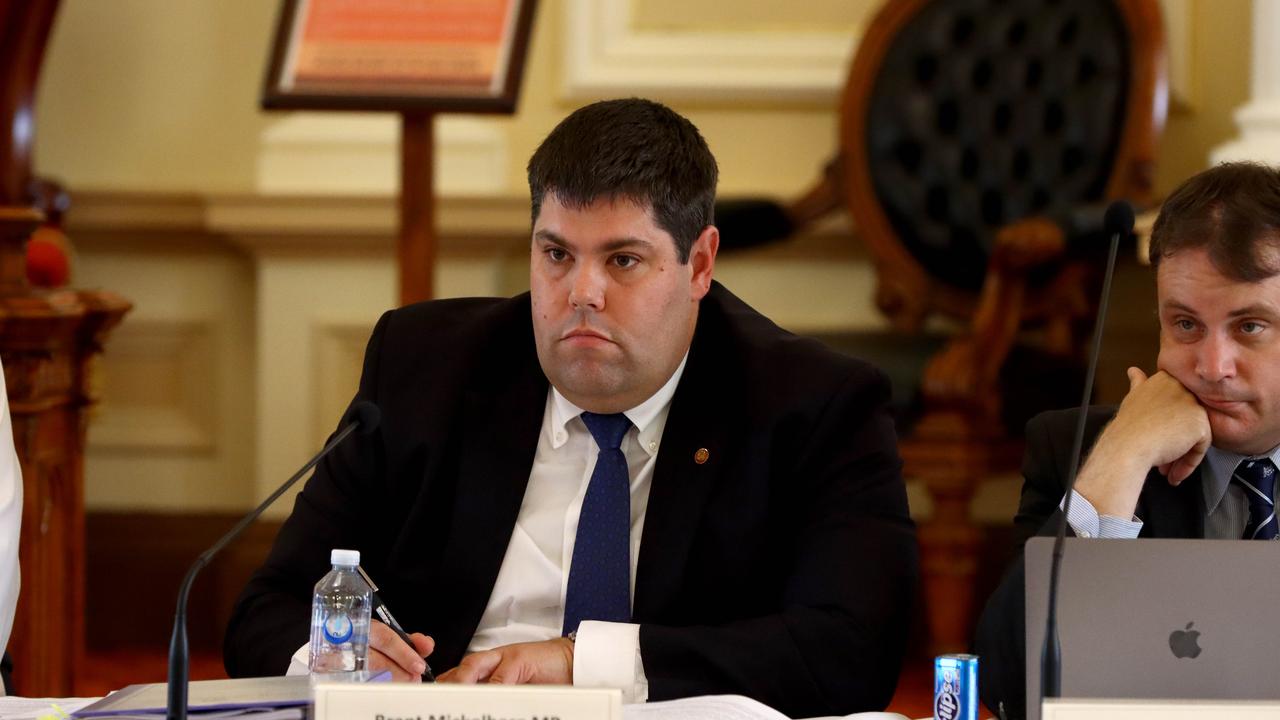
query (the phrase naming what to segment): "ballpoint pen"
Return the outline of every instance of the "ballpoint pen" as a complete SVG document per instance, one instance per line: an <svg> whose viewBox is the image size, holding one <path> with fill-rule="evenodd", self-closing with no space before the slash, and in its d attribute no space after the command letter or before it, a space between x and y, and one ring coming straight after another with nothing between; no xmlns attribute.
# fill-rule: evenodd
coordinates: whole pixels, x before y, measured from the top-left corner
<svg viewBox="0 0 1280 720"><path fill-rule="evenodd" d="M417 648L406 632L391 613L389 609L378 594L378 587L362 567L357 566L357 570L371 588L371 600L373 604L373 609L377 616L388 626L411 648ZM424 682L435 682L435 677L429 663L424 660L424 670L421 677Z"/></svg>

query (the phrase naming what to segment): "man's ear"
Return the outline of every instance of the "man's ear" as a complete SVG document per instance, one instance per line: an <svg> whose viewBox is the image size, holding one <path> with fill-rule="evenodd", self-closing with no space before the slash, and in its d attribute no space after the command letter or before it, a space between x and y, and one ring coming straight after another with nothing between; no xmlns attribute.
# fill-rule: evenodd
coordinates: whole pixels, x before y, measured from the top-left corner
<svg viewBox="0 0 1280 720"><path fill-rule="evenodd" d="M719 236L718 229L712 225L707 225L691 245L689 256L689 263L692 269L691 288L691 296L694 301L700 301L709 291L719 244Z"/></svg>

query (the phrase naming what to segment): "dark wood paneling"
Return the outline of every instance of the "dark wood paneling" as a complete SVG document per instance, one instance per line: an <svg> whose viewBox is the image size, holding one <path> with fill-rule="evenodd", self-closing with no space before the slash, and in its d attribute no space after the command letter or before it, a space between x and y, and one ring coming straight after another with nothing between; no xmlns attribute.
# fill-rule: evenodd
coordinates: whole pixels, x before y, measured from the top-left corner
<svg viewBox="0 0 1280 720"><path fill-rule="evenodd" d="M197 515L89 512L86 523L87 555L87 647L94 652L133 647L167 648L171 635L178 585L194 560L240 519L240 515L220 514ZM280 527L280 521L260 520L229 546L198 575L190 597L188 621L189 642L193 652L221 652L222 637L235 600L254 570L263 562Z"/></svg>

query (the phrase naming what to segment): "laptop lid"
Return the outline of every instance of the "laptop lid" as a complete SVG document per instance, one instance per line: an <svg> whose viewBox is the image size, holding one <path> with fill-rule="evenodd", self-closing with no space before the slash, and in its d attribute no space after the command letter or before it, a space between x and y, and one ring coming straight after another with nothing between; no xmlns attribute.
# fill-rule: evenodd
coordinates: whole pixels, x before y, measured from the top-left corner
<svg viewBox="0 0 1280 720"><path fill-rule="evenodd" d="M1173 539L1112 540L1067 538L1058 597L1058 630L1062 652L1061 688L1064 697L1121 698L1279 699L1280 687L1274 670L1280 655L1280 626L1277 622L1277 601L1280 597L1280 542ZM1039 720L1040 668L1053 537L1034 537L1025 546L1027 718Z"/></svg>

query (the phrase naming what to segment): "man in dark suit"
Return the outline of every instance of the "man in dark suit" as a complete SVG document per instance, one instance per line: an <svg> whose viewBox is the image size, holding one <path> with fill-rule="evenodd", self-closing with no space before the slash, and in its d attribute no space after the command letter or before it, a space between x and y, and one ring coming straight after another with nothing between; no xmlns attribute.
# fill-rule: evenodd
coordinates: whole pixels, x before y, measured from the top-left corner
<svg viewBox="0 0 1280 720"><path fill-rule="evenodd" d="M886 706L895 688L918 569L916 550L887 403L890 388L881 372L779 329L711 279L720 237L711 220L717 170L708 147L690 122L655 102L626 100L592 104L573 113L548 136L529 163L532 203L531 292L513 299L436 300L384 314L369 342L357 399L375 402L383 411L379 430L334 452L306 485L265 564L243 593L227 633L225 661L232 676L280 674L307 638L311 587L324 572L329 548L354 547L402 624L414 632L412 649L378 622L371 632L370 664L416 678L424 656L449 680L621 686L629 700L657 700L708 693L745 693L796 716L853 712Z"/></svg>
<svg viewBox="0 0 1280 720"><path fill-rule="evenodd" d="M1086 423L1086 460L1077 477L1067 530L1080 537L1275 539L1275 464L1280 457L1280 171L1245 163L1219 165L1188 180L1165 201L1153 228L1149 256L1156 271L1160 342L1157 373L1149 377L1137 368L1129 368L1130 390L1118 408L1091 408ZM1025 624L1023 560L1019 555L986 606L975 637L975 651L981 656L979 684L984 702L995 712L1002 703L1009 718L1025 716ZM1030 535L1055 535L1061 518L1077 410L1041 415L1028 423L1023 495L1015 521L1019 549Z"/></svg>

